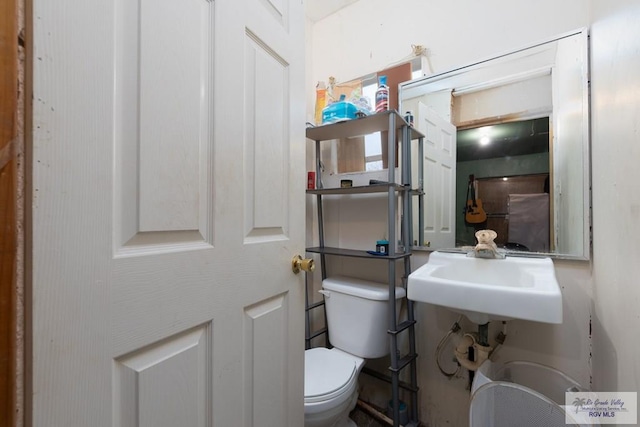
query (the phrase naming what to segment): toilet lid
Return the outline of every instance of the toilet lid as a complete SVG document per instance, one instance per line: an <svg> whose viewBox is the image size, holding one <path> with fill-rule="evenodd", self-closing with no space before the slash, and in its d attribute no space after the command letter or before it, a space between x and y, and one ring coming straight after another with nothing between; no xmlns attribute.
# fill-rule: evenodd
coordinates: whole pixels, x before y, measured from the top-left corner
<svg viewBox="0 0 640 427"><path fill-rule="evenodd" d="M305 351L305 402L313 402L326 400L343 393L356 374L356 361L343 354L338 353L325 348L315 348Z"/></svg>

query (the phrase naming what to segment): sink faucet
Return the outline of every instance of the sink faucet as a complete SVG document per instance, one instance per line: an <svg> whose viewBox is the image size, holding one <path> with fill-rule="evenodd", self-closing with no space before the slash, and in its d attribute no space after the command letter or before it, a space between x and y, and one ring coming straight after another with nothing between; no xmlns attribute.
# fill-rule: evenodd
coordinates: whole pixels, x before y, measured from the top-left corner
<svg viewBox="0 0 640 427"><path fill-rule="evenodd" d="M475 233L478 243L468 255L479 258L504 259L506 256L504 252L499 251L494 241L498 234L493 230L480 230Z"/></svg>

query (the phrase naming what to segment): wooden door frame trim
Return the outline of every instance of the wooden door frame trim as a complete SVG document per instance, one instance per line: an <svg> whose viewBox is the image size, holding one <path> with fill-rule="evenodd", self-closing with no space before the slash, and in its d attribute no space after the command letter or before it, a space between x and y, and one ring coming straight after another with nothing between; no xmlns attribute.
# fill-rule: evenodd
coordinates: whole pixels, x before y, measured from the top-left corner
<svg viewBox="0 0 640 427"><path fill-rule="evenodd" d="M24 66L24 60L20 54L24 49L24 37L21 33L24 7L24 0L5 0L0 3L0 225L0 310L0 427L18 427L23 425L24 356L23 345L24 329L22 297L24 288L24 185L25 173L23 120L24 116Z"/></svg>

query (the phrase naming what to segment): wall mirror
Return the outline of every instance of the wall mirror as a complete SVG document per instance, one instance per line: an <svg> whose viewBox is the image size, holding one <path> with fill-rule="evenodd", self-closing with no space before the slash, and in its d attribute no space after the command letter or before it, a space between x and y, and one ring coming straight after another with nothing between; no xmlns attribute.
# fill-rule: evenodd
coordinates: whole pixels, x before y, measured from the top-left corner
<svg viewBox="0 0 640 427"><path fill-rule="evenodd" d="M414 182L422 182L424 190L422 210L413 202L413 240L415 249L434 250L475 244L474 231L480 228L493 228L499 233L498 244L510 252L543 254L558 258L588 260L590 255L589 61L587 29L581 29L511 52L437 74L408 81L399 85L400 112L413 112L415 125L426 137L421 147L412 145ZM423 158L423 176L418 176L417 160ZM471 217L469 213L479 213L487 218Z"/></svg>

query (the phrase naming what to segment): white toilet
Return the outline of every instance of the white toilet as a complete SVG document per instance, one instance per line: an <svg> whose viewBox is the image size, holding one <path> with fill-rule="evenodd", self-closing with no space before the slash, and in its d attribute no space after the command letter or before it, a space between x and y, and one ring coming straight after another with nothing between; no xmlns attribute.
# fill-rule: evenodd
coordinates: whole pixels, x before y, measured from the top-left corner
<svg viewBox="0 0 640 427"><path fill-rule="evenodd" d="M331 349L315 348L305 351L305 427L357 427L348 416L356 405L358 394L358 386L357 379L366 359L383 357L389 353L388 324L389 285L342 276L334 276L323 281L323 290L330 342L335 347ZM399 313L400 301L406 294L404 288L396 287L396 313Z"/></svg>

